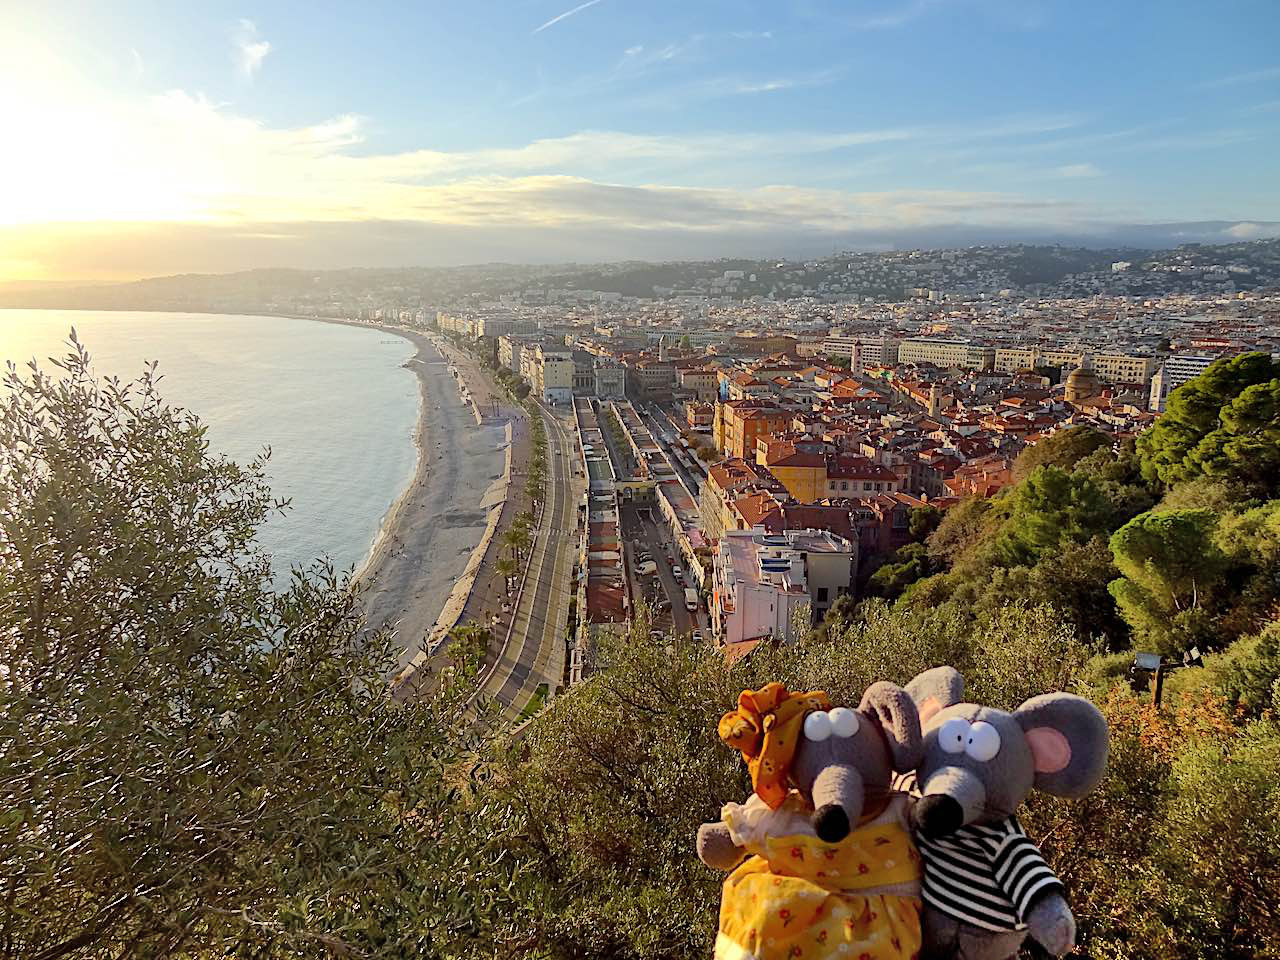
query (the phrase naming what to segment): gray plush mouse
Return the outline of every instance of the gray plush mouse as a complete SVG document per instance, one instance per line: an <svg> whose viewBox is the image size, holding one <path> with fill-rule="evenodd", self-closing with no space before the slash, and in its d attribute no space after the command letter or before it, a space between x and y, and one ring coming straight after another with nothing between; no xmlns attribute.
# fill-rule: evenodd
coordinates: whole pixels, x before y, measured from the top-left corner
<svg viewBox="0 0 1280 960"><path fill-rule="evenodd" d="M920 794L911 811L911 821L924 863L923 924L925 956L986 960L1015 957L1028 933L1055 957L1069 952L1075 944L1076 922L1063 896L1063 886L1013 816L1033 788L1066 798L1079 798L1093 789L1104 775L1108 749L1108 729L1101 712L1087 700L1064 692L1031 697L1012 713L962 701L964 680L952 667L939 667L920 674L906 688L918 706L924 734L924 757L912 784L899 784Z"/></svg>
<svg viewBox="0 0 1280 960"><path fill-rule="evenodd" d="M793 694L777 683L740 695L738 708L720 721L720 738L743 753L751 770L754 792L744 803L725 803L719 822L703 824L697 835L698 856L710 867L731 872L723 883L716 958L835 960L844 956L908 960L920 950L920 858L911 839L907 813L910 798L891 789L893 775L914 769L920 760L921 735L915 704L902 688L882 681L869 687L857 708L832 707L823 691Z"/></svg>

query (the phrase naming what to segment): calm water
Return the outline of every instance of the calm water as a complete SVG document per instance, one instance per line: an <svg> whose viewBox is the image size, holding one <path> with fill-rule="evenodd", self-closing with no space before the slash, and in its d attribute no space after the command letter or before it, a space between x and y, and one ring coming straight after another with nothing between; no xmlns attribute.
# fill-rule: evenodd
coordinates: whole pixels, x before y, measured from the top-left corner
<svg viewBox="0 0 1280 960"><path fill-rule="evenodd" d="M73 325L99 373L133 380L148 360L159 360L160 390L167 402L193 410L208 425L211 447L243 463L270 445L268 471L274 495L292 499L291 510L267 523L260 538L273 557L278 578L292 566L327 555L341 570L363 562L385 514L411 477L415 460L413 437L419 403L416 377L401 365L415 352L406 340L376 331L303 320L223 315L27 310L0 310L0 361L27 362L66 354L65 341Z"/></svg>

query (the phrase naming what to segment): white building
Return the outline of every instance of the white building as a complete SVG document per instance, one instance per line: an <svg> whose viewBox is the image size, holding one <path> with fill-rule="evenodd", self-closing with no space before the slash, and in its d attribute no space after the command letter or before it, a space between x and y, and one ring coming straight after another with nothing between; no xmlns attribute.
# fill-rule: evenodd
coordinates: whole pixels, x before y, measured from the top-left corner
<svg viewBox="0 0 1280 960"><path fill-rule="evenodd" d="M758 527L751 530L725 530L714 560L710 608L713 632L721 643L728 644L769 637L795 640L797 614L808 604L815 619L825 613L840 594L848 591L856 573L857 548L852 542L823 530L790 530L774 535Z"/></svg>
<svg viewBox="0 0 1280 960"><path fill-rule="evenodd" d="M534 358L531 365L533 376L531 384L536 395L546 403L572 403L575 368L575 363L572 353L568 351L549 350L542 346L534 348Z"/></svg>
<svg viewBox="0 0 1280 960"><path fill-rule="evenodd" d="M859 345L861 364L876 366L893 366L899 361L899 345L896 340L883 336L856 335L831 335L822 342L822 352L829 356L852 361L853 347Z"/></svg>
<svg viewBox="0 0 1280 960"><path fill-rule="evenodd" d="M903 340L899 346L898 361L903 364L928 364L943 368L956 368L980 370L990 370L994 367L995 351L993 347L970 343L966 341L933 337L925 337Z"/></svg>
<svg viewBox="0 0 1280 960"><path fill-rule="evenodd" d="M1176 388L1200 375L1214 362L1219 359L1219 355L1175 355L1169 357L1151 379L1149 409L1156 412L1164 412L1169 394Z"/></svg>

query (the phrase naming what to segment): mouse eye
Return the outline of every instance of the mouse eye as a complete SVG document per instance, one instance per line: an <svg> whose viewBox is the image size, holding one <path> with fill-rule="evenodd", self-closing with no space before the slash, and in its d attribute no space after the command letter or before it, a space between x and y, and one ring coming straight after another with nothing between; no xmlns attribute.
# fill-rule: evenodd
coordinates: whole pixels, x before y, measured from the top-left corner
<svg viewBox="0 0 1280 960"><path fill-rule="evenodd" d="M804 722L804 734L807 739L814 742L826 741L832 734L832 724L830 715L822 710L808 714Z"/></svg>
<svg viewBox="0 0 1280 960"><path fill-rule="evenodd" d="M993 759L999 751L1001 744L1000 736L994 726L984 721L977 721L972 726L964 749L966 754L973 759L983 762Z"/></svg>
<svg viewBox="0 0 1280 960"><path fill-rule="evenodd" d="M837 707L829 712L832 733L836 736L842 738L848 738L854 736L859 730L859 720L857 712L847 707Z"/></svg>
<svg viewBox="0 0 1280 960"><path fill-rule="evenodd" d="M938 732L938 743L945 752L955 754L964 752L970 736L971 730L970 724L961 717L953 717L942 724Z"/></svg>

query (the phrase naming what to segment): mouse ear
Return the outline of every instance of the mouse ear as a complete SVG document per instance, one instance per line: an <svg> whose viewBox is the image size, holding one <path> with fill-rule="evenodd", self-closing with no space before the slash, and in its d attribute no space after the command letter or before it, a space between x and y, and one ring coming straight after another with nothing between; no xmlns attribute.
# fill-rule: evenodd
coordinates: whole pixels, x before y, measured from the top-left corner
<svg viewBox="0 0 1280 960"><path fill-rule="evenodd" d="M868 688L861 701L859 710L874 717L878 722L890 751L893 769L898 772L907 772L915 769L923 759L923 744L918 713L915 703L905 690L895 684L885 681L878 681Z"/></svg>
<svg viewBox="0 0 1280 960"><path fill-rule="evenodd" d="M923 672L910 681L905 688L917 706L922 727L928 725L930 719L940 711L962 701L964 690L964 679L956 669L950 666L940 666Z"/></svg>
<svg viewBox="0 0 1280 960"><path fill-rule="evenodd" d="M1065 693L1054 693L1034 697L1024 702L1013 714L1023 729L1033 757L1036 788L1060 797L1080 798L1096 786L1105 771L1108 752L1108 730L1106 720L1096 706L1083 698Z"/></svg>

